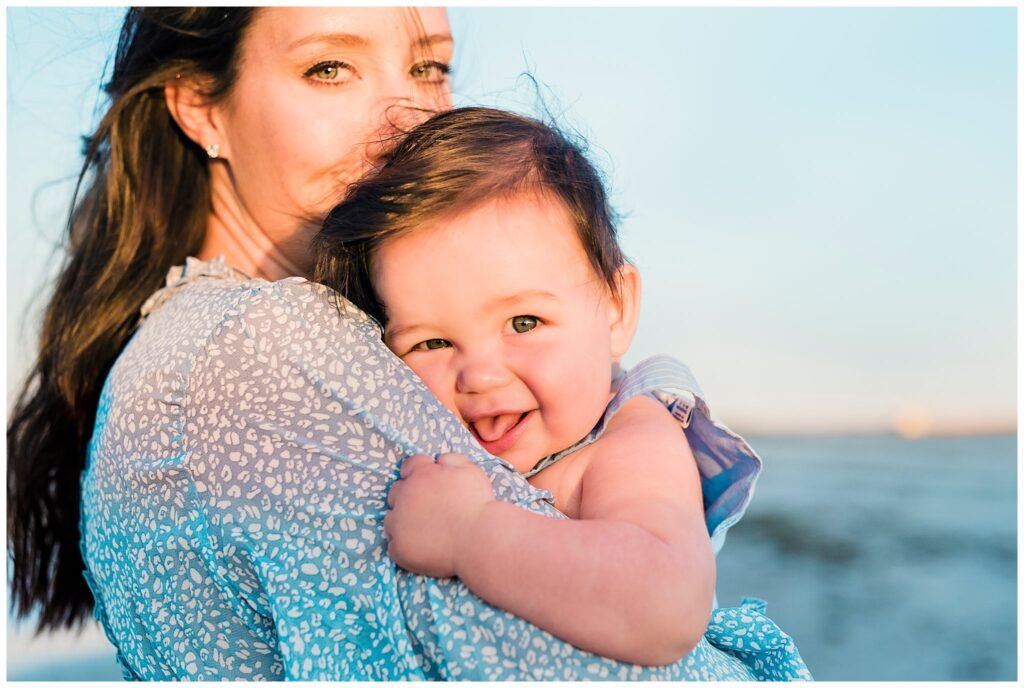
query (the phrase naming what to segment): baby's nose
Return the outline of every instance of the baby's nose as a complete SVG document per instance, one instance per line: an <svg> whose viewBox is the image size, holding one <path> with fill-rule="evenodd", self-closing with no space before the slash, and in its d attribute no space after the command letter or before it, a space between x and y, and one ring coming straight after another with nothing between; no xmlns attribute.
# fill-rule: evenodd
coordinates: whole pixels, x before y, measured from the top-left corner
<svg viewBox="0 0 1024 688"><path fill-rule="evenodd" d="M506 386L515 378L507 366L491 357L481 356L466 361L459 371L457 382L457 391L464 394L483 393Z"/></svg>

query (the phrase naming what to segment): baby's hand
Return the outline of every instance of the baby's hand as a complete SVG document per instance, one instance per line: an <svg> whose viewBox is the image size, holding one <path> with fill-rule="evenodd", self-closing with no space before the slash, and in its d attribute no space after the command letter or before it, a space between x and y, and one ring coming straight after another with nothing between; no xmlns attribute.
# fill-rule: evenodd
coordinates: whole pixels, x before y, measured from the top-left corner
<svg viewBox="0 0 1024 688"><path fill-rule="evenodd" d="M480 511L495 498L489 480L483 471L462 454L443 454L434 462L429 456L415 455L405 459L400 470L400 479L393 484L388 495L388 503L391 509L384 517L384 531L389 540L388 553L398 565L413 572L441 578L456 576L457 554Z"/></svg>

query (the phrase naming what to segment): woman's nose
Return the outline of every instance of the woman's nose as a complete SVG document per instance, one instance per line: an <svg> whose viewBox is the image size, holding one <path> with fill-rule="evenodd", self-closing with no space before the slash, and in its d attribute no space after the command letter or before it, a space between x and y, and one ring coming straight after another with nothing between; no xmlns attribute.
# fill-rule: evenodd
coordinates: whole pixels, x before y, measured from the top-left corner
<svg viewBox="0 0 1024 688"><path fill-rule="evenodd" d="M464 394L484 393L502 388L514 380L514 376L509 368L500 361L498 357L491 355L479 355L472 358L465 357L458 371L456 386L456 392Z"/></svg>
<svg viewBox="0 0 1024 688"><path fill-rule="evenodd" d="M381 127L383 131L403 134L408 132L427 119L434 113L412 98L394 98L387 100L382 110Z"/></svg>
<svg viewBox="0 0 1024 688"><path fill-rule="evenodd" d="M369 142L368 157L372 160L380 160L398 145L407 133L431 116L432 112L419 105L414 99L403 97L390 97L381 99L378 119L375 127L376 131L373 140Z"/></svg>

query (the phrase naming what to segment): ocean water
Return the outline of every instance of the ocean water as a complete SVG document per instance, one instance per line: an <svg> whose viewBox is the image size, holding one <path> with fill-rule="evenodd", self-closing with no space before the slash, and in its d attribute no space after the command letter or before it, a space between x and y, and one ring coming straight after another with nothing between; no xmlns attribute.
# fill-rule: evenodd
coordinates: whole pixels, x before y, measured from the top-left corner
<svg viewBox="0 0 1024 688"><path fill-rule="evenodd" d="M1017 442L1014 436L908 440L888 436L847 438L748 438L766 464L747 516L732 529L718 562L718 592L721 605L733 605L746 595L767 600L769 615L794 638L814 676L820 680L1015 680L1017 676ZM24 623L8 627L8 679L13 680L119 680L113 652L98 628L89 625L82 633L53 634L34 639Z"/></svg>
<svg viewBox="0 0 1024 688"><path fill-rule="evenodd" d="M814 677L820 680L1017 680L1017 444L1015 436L913 439L891 437L808 439L749 439L766 464L747 515L731 532L718 561L718 591L721 605L736 604L743 595L766 599L769 615L794 638Z"/></svg>

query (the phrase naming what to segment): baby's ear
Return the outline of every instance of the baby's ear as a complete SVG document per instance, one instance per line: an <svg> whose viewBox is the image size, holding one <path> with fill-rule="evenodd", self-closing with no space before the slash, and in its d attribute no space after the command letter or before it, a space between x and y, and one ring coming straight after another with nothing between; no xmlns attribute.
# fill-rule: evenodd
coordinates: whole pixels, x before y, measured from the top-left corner
<svg viewBox="0 0 1024 688"><path fill-rule="evenodd" d="M608 315L610 330L611 352L613 361L619 361L628 349L634 336L638 323L640 306L641 284L639 272L635 266L627 263L620 267L616 276L619 288L618 294L612 293L609 299L608 306L609 310Z"/></svg>

